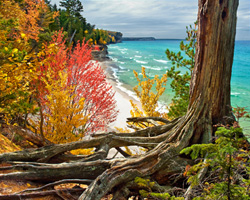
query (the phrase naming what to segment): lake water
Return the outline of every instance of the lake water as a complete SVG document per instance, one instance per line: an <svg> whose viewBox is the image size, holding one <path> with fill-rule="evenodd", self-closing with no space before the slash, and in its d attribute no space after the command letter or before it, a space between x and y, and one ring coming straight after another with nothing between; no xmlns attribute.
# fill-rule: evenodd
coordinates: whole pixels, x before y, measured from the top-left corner
<svg viewBox="0 0 250 200"><path fill-rule="evenodd" d="M132 88L137 85L137 81L132 70L136 70L139 74L143 65L146 69L146 74L152 78L157 74L159 76L167 72L165 71L171 68L171 62L167 58L165 53L166 49L170 49L171 51L178 52L179 50L179 45L181 40L156 40L152 41L124 41L121 43L113 44L108 46L109 55L116 64L118 66L113 68L114 74L117 79L120 88L127 91L131 95L136 95L132 92ZM246 110L250 112L250 99L249 101L250 93L250 41L236 41L231 84L231 102L233 107L239 106L242 107L246 107ZM173 95L173 91L170 87L171 80L168 80L166 90L161 99L161 104L169 104ZM246 129L250 129L250 124L248 120L242 120L241 125Z"/></svg>

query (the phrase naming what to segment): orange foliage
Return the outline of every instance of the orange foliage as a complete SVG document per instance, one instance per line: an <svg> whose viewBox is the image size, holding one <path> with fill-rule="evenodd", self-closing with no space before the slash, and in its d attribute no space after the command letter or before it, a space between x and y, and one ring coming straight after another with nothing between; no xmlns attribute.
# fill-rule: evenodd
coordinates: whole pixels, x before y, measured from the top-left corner
<svg viewBox="0 0 250 200"><path fill-rule="evenodd" d="M40 70L38 70L39 78L35 80L35 85L38 92L37 97L41 105L42 113L41 119L43 125L41 130L41 123L37 123L37 130L48 139L56 143L70 142L78 140L84 137L84 135L93 133L94 131L101 130L106 130L108 124L115 120L117 113L115 106L114 92L112 91L112 87L107 82L103 71L97 63L91 60L91 54L92 48L83 42L81 45L79 42L73 50L66 48L62 32L62 30L54 35L51 42L45 45L43 50L38 55L42 61L41 62Z"/></svg>
<svg viewBox="0 0 250 200"><path fill-rule="evenodd" d="M16 115L17 113L21 115L26 112L32 112L33 107L27 106L29 97L33 92L30 87L30 82L36 78L37 61L36 56L30 44L30 40L38 40L38 34L42 29L39 24L41 10L46 10L47 7L43 0L25 0L18 3L13 0L1 1L0 8L0 100L0 112L11 115Z"/></svg>
<svg viewBox="0 0 250 200"><path fill-rule="evenodd" d="M7 138L0 133L0 154L10 152L12 152L17 151L22 149L13 143Z"/></svg>

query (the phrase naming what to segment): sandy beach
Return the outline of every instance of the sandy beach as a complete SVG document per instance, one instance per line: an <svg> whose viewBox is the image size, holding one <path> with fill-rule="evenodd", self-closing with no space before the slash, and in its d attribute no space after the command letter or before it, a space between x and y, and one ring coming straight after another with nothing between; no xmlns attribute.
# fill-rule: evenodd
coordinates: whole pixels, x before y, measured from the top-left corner
<svg viewBox="0 0 250 200"><path fill-rule="evenodd" d="M140 107L141 107L140 102L118 87L118 83L113 74L112 67L118 67L111 61L102 61L104 62L99 62L100 65L106 74L107 80L112 86L114 91L115 91L115 99L117 103L117 108L119 111L116 121L109 125L109 126L111 129L115 129L115 127L124 128L126 127L126 119L129 117L131 117L130 112L130 111L132 108L131 103L130 105L130 100L132 100Z"/></svg>

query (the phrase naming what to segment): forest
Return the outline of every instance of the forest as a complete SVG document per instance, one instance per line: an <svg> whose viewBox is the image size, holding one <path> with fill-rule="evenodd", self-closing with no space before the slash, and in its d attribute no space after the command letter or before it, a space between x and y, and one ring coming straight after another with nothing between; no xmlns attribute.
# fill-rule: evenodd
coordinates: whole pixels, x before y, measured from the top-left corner
<svg viewBox="0 0 250 200"><path fill-rule="evenodd" d="M119 111L116 106L115 93L107 79L104 71L98 62L93 60L92 51L100 51L101 46L117 42L122 37L120 32L97 29L82 16L83 6L80 0L61 0L59 9L47 0L0 0L0 186L0 199L70 199L89 200L108 199L118 200L133 199L206 200L210 199L241 200L250 200L250 148L249 139L240 126L239 119L250 116L242 107L232 108L230 98L230 83L234 51L237 17L238 0L198 0L198 19L194 26L187 27L187 40L180 43L180 50L186 54L188 59L167 49L166 56L172 63L172 68L161 77L150 78L143 67L140 74L134 72L138 84L134 90L141 103L141 108L131 101L131 117L127 119L127 128L118 127L115 131L108 132L109 124L115 121ZM172 78L171 87L175 93L168 113L157 111L160 96L164 95L167 78ZM111 149L116 149L123 157L107 157ZM130 146L136 146L142 150L141 154L131 153ZM183 75L177 70L181 67L187 68L187 73Z"/></svg>

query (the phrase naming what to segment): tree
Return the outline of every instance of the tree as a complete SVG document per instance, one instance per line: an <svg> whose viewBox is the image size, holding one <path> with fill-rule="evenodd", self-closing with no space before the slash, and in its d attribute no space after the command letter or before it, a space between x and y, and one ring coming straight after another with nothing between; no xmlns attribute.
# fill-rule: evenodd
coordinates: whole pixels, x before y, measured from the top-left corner
<svg viewBox="0 0 250 200"><path fill-rule="evenodd" d="M60 1L60 6L65 8L66 10L65 14L66 20L64 20L63 25L64 29L68 32L69 39L69 43L71 43L72 42L77 31L79 32L80 26L76 26L75 28L75 24L77 24L82 21L84 21L85 22L83 17L82 17L80 13L83 11L83 7L80 1L78 0L64 0Z"/></svg>
<svg viewBox="0 0 250 200"><path fill-rule="evenodd" d="M91 61L91 54L92 48L86 43L78 43L74 49L66 48L63 38L62 30L54 35L51 42L44 46L44 50L39 53L40 56L41 54L42 64L39 71L38 70L39 78L38 83L36 83L38 95L37 98L42 110L40 121L36 127L45 138L56 143L73 141L78 140L87 134L90 134L99 130L105 131L108 125L116 119L117 114L114 96L111 85L106 81L104 72L97 62ZM42 123L42 127L38 128L41 125Z"/></svg>
<svg viewBox="0 0 250 200"><path fill-rule="evenodd" d="M186 27L186 30L187 36L185 45L181 40L180 47L180 51L177 53L173 52L168 49L166 51L167 58L171 61L172 61L172 66L170 70L167 70L167 74L169 78L173 79L170 85L174 92L175 93L170 106L169 107L169 111L168 115L170 118L174 118L182 116L187 112L187 110L189 102L189 89L192 72L192 71L194 67L196 39L196 34L197 30L192 28L191 24L190 27ZM182 75L180 70L177 71L178 68L186 68L186 72ZM181 54L181 51L184 52L187 58L184 58ZM195 27L196 29L196 25L195 23Z"/></svg>
<svg viewBox="0 0 250 200"><path fill-rule="evenodd" d="M215 134L215 142L208 144L196 144L182 150L183 153L190 154L193 159L199 160L198 163L188 169L186 173L189 177L188 182L190 182L192 186L192 192L188 192L190 196L199 196L203 199L238 199L245 200L249 199L250 191L249 192L250 183L249 179L250 169L249 155L250 157L249 145L246 138L242 136L242 129L238 125L237 121L233 127L219 127ZM207 170L208 167L213 169L209 176L207 176L202 180L200 171Z"/></svg>
<svg viewBox="0 0 250 200"><path fill-rule="evenodd" d="M230 100L230 82L233 57L236 26L236 13L239 1L233 0L214 1L216 0L207 1L199 0L198 19L197 49L195 60L195 65L192 76L190 88L190 101L186 115L171 121L163 121L166 124L148 128L130 133L122 133L96 134L94 138L88 141L66 144L62 146L52 146L28 153L19 151L17 159L17 153L1 155L0 160L38 160L46 155L46 160L63 152L71 150L75 148L86 148L98 146L96 153L91 157L85 158L87 162L79 161L80 162L69 163L64 167L60 165L52 165L45 167L36 167L23 163L22 168L26 167L24 173L12 173L0 176L2 178L11 178L31 180L56 180L70 177L85 178L93 180L84 193L80 196L80 200L100 199L106 194L112 191L114 199L126 199L135 193L138 194L138 188L133 186L135 177L148 177L162 185L169 186L164 188L156 184L157 189L162 190L176 192L175 187L181 182L182 186L184 179L180 175L188 164L192 164L192 161L180 154L181 150L196 143L209 143L215 131L214 125L223 124L232 124L234 118L231 111ZM109 148L114 148L130 145L136 145L144 147L150 150L144 155L121 159L113 161L101 160L99 158L105 158ZM145 117L140 119L129 119L129 121L141 120L145 120ZM154 120L162 120L158 118Z"/></svg>
<svg viewBox="0 0 250 200"><path fill-rule="evenodd" d="M131 100L130 101L132 108L130 112L132 118L139 117L163 117L167 118L167 113L161 113L157 110L159 105L158 103L160 96L164 93L167 80L167 74L164 74L160 79L158 75L157 75L152 79L150 79L146 74L145 69L143 66L141 72L142 76L141 79L136 71L134 71L134 74L138 82L138 85L133 88L133 89L140 101L142 107L141 111L136 103ZM128 123L128 127L129 126L134 128L137 127L138 130L150 126L153 121L148 120L150 121L146 122L136 123L137 122ZM155 94L152 90L153 85L154 87L155 85L156 92ZM119 131L124 131L123 129L119 129Z"/></svg>
<svg viewBox="0 0 250 200"><path fill-rule="evenodd" d="M78 0L64 0L60 1L60 6L65 8L67 12L69 15L70 16L77 17L81 16L80 12L83 12L83 8L82 3Z"/></svg>
<svg viewBox="0 0 250 200"><path fill-rule="evenodd" d="M33 91L30 87L31 81L36 77L37 61L34 50L31 45L30 41L38 41L40 32L42 28L39 23L41 18L40 15L41 11L47 9L47 7L42 0L36 1L28 0L22 1L19 3L13 0L9 1L4 1L0 3L0 52L0 78L0 112L3 113L11 118L17 118L35 110L31 101L30 100Z"/></svg>

